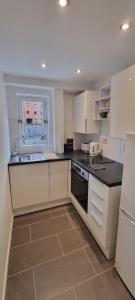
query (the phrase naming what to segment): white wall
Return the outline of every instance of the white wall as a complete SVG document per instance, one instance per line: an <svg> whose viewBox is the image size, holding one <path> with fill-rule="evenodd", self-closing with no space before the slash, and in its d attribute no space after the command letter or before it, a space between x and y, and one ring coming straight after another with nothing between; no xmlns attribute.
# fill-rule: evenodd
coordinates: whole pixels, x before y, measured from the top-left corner
<svg viewBox="0 0 135 300"><path fill-rule="evenodd" d="M55 152L62 153L64 150L64 105L63 90L61 89L54 89L54 150Z"/></svg>
<svg viewBox="0 0 135 300"><path fill-rule="evenodd" d="M12 224L12 213L11 202L9 185L8 170L7 164L9 160L10 156L9 139L8 125L7 110L6 103L5 88L4 86L2 74L0 74L0 300L4 300L4 296L6 279L6 275L8 260L8 254L10 243L10 236Z"/></svg>
<svg viewBox="0 0 135 300"><path fill-rule="evenodd" d="M64 93L64 139L65 143L67 138L72 138L74 137L73 132L73 103L74 95L70 93Z"/></svg>

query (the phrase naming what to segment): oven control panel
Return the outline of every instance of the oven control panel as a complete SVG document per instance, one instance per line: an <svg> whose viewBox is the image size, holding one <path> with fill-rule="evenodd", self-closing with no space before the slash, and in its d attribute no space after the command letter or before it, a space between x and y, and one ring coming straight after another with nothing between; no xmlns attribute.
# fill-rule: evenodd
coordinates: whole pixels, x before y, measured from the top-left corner
<svg viewBox="0 0 135 300"><path fill-rule="evenodd" d="M88 181L89 177L89 173L85 170L82 168L77 164L73 162L72 165L72 169L76 171L81 177Z"/></svg>

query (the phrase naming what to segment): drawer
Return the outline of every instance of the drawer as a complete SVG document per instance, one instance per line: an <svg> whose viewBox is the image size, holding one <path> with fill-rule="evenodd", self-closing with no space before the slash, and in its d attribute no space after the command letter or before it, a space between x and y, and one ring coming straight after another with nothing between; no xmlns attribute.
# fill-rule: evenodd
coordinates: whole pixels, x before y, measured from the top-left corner
<svg viewBox="0 0 135 300"><path fill-rule="evenodd" d="M89 187L92 191L94 193L100 198L103 199L105 195L106 186L94 177L91 175L89 175Z"/></svg>
<svg viewBox="0 0 135 300"><path fill-rule="evenodd" d="M89 206L88 217L88 221L92 231L99 242L101 243L102 247L106 248L105 247L106 243L106 228L104 220L104 216L102 212L101 214L96 208L97 207L92 206L92 203L90 207Z"/></svg>

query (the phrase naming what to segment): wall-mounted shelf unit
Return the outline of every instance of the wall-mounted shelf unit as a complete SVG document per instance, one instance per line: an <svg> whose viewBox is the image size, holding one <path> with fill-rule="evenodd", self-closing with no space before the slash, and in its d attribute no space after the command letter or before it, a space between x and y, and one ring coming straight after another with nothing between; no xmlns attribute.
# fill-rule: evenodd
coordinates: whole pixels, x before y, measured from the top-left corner
<svg viewBox="0 0 135 300"><path fill-rule="evenodd" d="M105 86L104 86L100 88L99 97L99 99L96 99L94 102L94 114L93 119L98 121L99 120L105 120L109 119L110 107L110 96L111 86L110 84Z"/></svg>

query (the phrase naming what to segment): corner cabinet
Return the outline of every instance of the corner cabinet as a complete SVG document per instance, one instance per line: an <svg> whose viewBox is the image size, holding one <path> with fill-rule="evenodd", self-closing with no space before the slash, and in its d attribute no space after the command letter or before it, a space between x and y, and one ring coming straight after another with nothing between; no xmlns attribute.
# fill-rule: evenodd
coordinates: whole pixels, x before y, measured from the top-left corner
<svg viewBox="0 0 135 300"><path fill-rule="evenodd" d="M94 106L94 99L97 98L98 94L97 92L93 91L86 91L75 97L74 102L74 132L79 133L89 134L92 133L99 133L98 122L97 122L93 120Z"/></svg>
<svg viewBox="0 0 135 300"><path fill-rule="evenodd" d="M48 208L57 205L64 204L69 202L68 193L69 195L70 170L70 161L57 161L53 162L48 162L28 164L13 166L9 167L10 180L13 210L15 214L20 214L44 208Z"/></svg>
<svg viewBox="0 0 135 300"><path fill-rule="evenodd" d="M127 132L135 131L135 64L127 69L112 77L111 86L111 100L110 121L110 136L113 137L120 138L124 138Z"/></svg>

